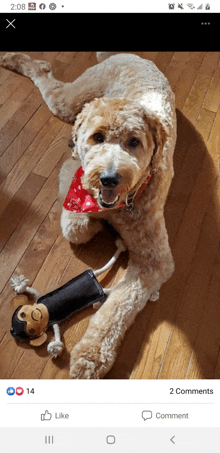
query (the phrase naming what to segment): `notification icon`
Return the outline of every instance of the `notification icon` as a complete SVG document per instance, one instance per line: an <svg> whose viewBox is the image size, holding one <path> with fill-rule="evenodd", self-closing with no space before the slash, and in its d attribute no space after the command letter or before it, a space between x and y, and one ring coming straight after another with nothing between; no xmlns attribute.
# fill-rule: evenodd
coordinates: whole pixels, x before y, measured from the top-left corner
<svg viewBox="0 0 220 453"><path fill-rule="evenodd" d="M21 387L17 387L16 390L16 395L20 396L24 393L24 389Z"/></svg>
<svg viewBox="0 0 220 453"><path fill-rule="evenodd" d="M12 387L8 387L6 391L8 395L12 396L13 395L15 394L15 389Z"/></svg>

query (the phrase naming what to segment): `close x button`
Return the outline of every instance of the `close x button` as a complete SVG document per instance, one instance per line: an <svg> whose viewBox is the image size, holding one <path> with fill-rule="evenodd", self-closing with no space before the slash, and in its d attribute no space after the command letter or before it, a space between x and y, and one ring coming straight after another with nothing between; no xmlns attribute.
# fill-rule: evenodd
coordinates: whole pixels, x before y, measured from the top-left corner
<svg viewBox="0 0 220 453"><path fill-rule="evenodd" d="M6 29L10 27L14 28L15 30L16 26L14 24L14 23L16 19L10 20L10 22L7 18L6 20L7 23L6 28Z"/></svg>

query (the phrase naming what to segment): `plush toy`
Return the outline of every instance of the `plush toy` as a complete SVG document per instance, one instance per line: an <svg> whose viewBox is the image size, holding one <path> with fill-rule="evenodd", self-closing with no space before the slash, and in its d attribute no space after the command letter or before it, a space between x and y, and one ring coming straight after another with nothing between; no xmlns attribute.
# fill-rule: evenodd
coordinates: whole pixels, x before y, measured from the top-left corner
<svg viewBox="0 0 220 453"><path fill-rule="evenodd" d="M12 324L10 332L16 339L25 340L29 339L32 346L40 346L46 341L47 337L46 331L48 327L53 326L55 339L49 343L47 349L53 358L58 356L62 351L64 347L60 337L59 323L82 309L91 305L97 308L97 302L101 303L105 302L110 289L103 289L96 277L103 272L110 268L116 260L121 252L126 250L121 240L116 240L117 249L115 254L105 266L98 270L94 271L90 269L84 272L71 280L61 287L41 297L39 293L34 288L27 286L28 280L22 275L11 278L12 285L17 294L12 301L12 305L15 311L12 317ZM36 302L32 305L30 300L24 292L34 295Z"/></svg>

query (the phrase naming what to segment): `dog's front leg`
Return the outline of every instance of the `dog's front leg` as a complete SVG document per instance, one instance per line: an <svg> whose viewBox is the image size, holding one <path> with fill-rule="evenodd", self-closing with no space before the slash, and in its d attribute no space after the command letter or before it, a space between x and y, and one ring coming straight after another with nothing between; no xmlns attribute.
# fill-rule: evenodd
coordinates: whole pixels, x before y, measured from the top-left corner
<svg viewBox="0 0 220 453"><path fill-rule="evenodd" d="M111 368L116 358L117 350L126 331L134 320L138 312L142 310L152 293L158 290L163 283L171 276L174 268L172 256L169 250L166 259L153 268L144 263L142 256L142 267L138 261L130 259L128 267L123 277L118 283L110 294L107 300L98 311L91 319L87 330L84 336L81 340L73 349L71 354L70 369L70 374L71 378L80 379L98 379L103 377Z"/></svg>

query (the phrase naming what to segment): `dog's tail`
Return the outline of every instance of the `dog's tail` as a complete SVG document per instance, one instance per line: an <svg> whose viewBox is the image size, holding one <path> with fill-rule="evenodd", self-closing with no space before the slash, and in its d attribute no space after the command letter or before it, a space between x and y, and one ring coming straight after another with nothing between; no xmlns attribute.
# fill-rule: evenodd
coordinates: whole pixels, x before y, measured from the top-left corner
<svg viewBox="0 0 220 453"><path fill-rule="evenodd" d="M117 54L117 52L96 52L96 57L98 61L98 63L100 63L108 58L113 55Z"/></svg>
<svg viewBox="0 0 220 453"><path fill-rule="evenodd" d="M101 63L102 62L113 55L114 55L122 53L129 53L127 52L96 52L96 57L98 61L98 63Z"/></svg>

